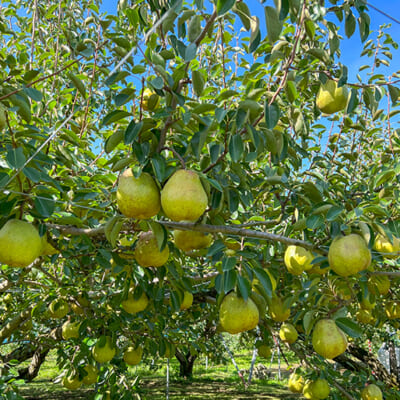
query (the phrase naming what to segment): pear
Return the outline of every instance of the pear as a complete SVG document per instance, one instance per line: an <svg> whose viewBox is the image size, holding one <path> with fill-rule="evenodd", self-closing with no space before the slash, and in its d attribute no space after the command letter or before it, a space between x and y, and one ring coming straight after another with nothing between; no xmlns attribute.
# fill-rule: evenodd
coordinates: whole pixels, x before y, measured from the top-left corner
<svg viewBox="0 0 400 400"><path fill-rule="evenodd" d="M259 312L256 305L250 297L246 300L240 297L234 292L227 294L222 301L219 311L219 322L223 331L234 334L254 329L258 325L259 319Z"/></svg>
<svg viewBox="0 0 400 400"><path fill-rule="evenodd" d="M342 110L346 107L347 103L348 93L347 88L344 86L338 87L337 82L329 79L326 83L321 85L319 91L317 95L316 104L320 111L326 114L332 114Z"/></svg>
<svg viewBox="0 0 400 400"><path fill-rule="evenodd" d="M368 268L371 262L371 253L364 239L360 236L356 234L350 234L350 235L338 237L334 239L329 248L328 257L330 268L337 274L345 277L356 274L359 272Z"/></svg>
<svg viewBox="0 0 400 400"><path fill-rule="evenodd" d="M167 217L174 221L195 221L203 214L207 207L208 203L208 197L201 183L199 176L196 172L187 170L178 170L168 180L161 192L161 202L162 208Z"/></svg>
<svg viewBox="0 0 400 400"><path fill-rule="evenodd" d="M383 398L382 393L380 389L377 385L373 384L368 384L361 392L361 399L364 400L382 400Z"/></svg>
<svg viewBox="0 0 400 400"><path fill-rule="evenodd" d="M82 381L79 380L79 375L77 374L70 374L72 375L64 376L64 377L62 381L62 385L67 389L72 390L76 390L80 388L82 384Z"/></svg>
<svg viewBox="0 0 400 400"><path fill-rule="evenodd" d="M145 310L149 302L147 295L143 292L141 296L137 299L134 298L134 289L133 287L129 289L128 297L127 299L122 301L121 304L122 307L127 313L134 314L139 312Z"/></svg>
<svg viewBox="0 0 400 400"><path fill-rule="evenodd" d="M147 219L152 217L160 211L160 195L159 190L153 178L147 173L143 173L137 178L134 177L131 169L127 169L119 178L116 195L118 207L121 213L127 217L139 219Z"/></svg>
<svg viewBox="0 0 400 400"><path fill-rule="evenodd" d="M115 355L116 353L116 348L114 345L110 336L103 337L104 340L99 339L93 347L92 350L92 355L95 361L99 363L102 363L110 361Z"/></svg>
<svg viewBox="0 0 400 400"><path fill-rule="evenodd" d="M147 232L142 232L136 244L135 251L135 259L138 264L143 267L159 267L164 265L168 261L169 255L169 249L167 244L161 252L158 246L157 240L155 236L151 230Z"/></svg>
<svg viewBox="0 0 400 400"><path fill-rule="evenodd" d="M355 316L358 322L365 324L373 323L375 320L370 310L361 309L356 312Z"/></svg>
<svg viewBox="0 0 400 400"><path fill-rule="evenodd" d="M160 97L152 90L148 88L146 88L143 92L143 100L142 104L143 110L148 111L153 111L158 108L160 101Z"/></svg>
<svg viewBox="0 0 400 400"><path fill-rule="evenodd" d="M97 368L94 366L90 364L88 364L84 367L83 368L86 373L87 373L82 379L82 383L86 385L90 385L96 383L97 381L98 376L99 372Z"/></svg>
<svg viewBox="0 0 400 400"><path fill-rule="evenodd" d="M281 298L274 294L273 294L272 298L268 300L268 306L269 314L272 319L277 322L283 322L287 320L289 318L290 314L290 308L285 307Z"/></svg>
<svg viewBox="0 0 400 400"><path fill-rule="evenodd" d="M20 220L13 219L8 221L0 230L0 263L13 267L25 267L31 264L35 259L41 255L42 249L42 240L36 228L30 223Z"/></svg>
<svg viewBox="0 0 400 400"><path fill-rule="evenodd" d="M391 284L389 277L384 275L373 275L371 276L370 276L367 283L368 289L369 292L374 294L387 295L389 292Z"/></svg>
<svg viewBox="0 0 400 400"><path fill-rule="evenodd" d="M287 247L284 256L284 262L287 268L288 272L294 275L300 275L304 271L308 271L313 267L312 262L314 258L311 252L307 250L300 246L292 245Z"/></svg>
<svg viewBox="0 0 400 400"><path fill-rule="evenodd" d="M80 323L79 321L75 322L67 321L63 324L62 329L62 336L64 340L67 340L73 338L79 338L79 331Z"/></svg>
<svg viewBox="0 0 400 400"><path fill-rule="evenodd" d="M385 312L387 316L388 319L396 319L400 318L400 302L394 301L390 301L385 304Z"/></svg>
<svg viewBox="0 0 400 400"><path fill-rule="evenodd" d="M264 358L269 359L271 356L272 352L271 347L265 344L261 344L257 349L258 353L259 356Z"/></svg>
<svg viewBox="0 0 400 400"><path fill-rule="evenodd" d="M304 385L304 381L303 377L299 374L295 372L294 372L289 376L288 385L288 389L293 393L302 393Z"/></svg>
<svg viewBox="0 0 400 400"><path fill-rule="evenodd" d="M64 299L60 298L61 299L56 299L52 301L49 305L48 310L51 318L58 319L60 319L64 317L68 314L69 310L69 308L68 304Z"/></svg>
<svg viewBox="0 0 400 400"><path fill-rule="evenodd" d="M188 309L192 306L193 302L193 295L191 292L185 291L183 300L180 306L180 310L182 311Z"/></svg>
<svg viewBox="0 0 400 400"><path fill-rule="evenodd" d="M334 320L330 319L320 319L315 325L312 336L312 344L314 349L318 354L327 359L333 359L346 351L347 347L347 339L345 335L341 329L337 326Z"/></svg>
<svg viewBox="0 0 400 400"><path fill-rule="evenodd" d="M311 380L307 381L303 388L303 395L306 399L317 400L322 400L328 398L330 392L330 388L328 382L324 379L319 378L315 380Z"/></svg>
<svg viewBox="0 0 400 400"><path fill-rule="evenodd" d="M197 231L193 231L185 230L187 231L179 230L174 230L173 234L174 236L174 242L176 247L185 252L207 248L211 245L213 238L211 234L206 234L202 232Z"/></svg>
<svg viewBox="0 0 400 400"><path fill-rule="evenodd" d="M383 234L378 234L376 238L375 239L374 246L374 250L375 250L381 253L384 257L389 258L397 258L400 254L400 242L399 238L393 236L392 241L392 242L385 236L381 235Z"/></svg>
<svg viewBox="0 0 400 400"><path fill-rule="evenodd" d="M298 335L296 328L291 324L287 322L284 322L281 326L279 333L281 340L289 344L296 342Z"/></svg>
<svg viewBox="0 0 400 400"><path fill-rule="evenodd" d="M129 365L135 365L139 364L142 358L143 350L144 349L140 346L136 348L132 347L128 347L126 351L124 352L123 357L124 361Z"/></svg>
<svg viewBox="0 0 400 400"><path fill-rule="evenodd" d="M61 253L60 252L60 251L53 247L47 240L47 238L45 234L41 239L42 241L42 246L41 255L44 256L48 255L48 256Z"/></svg>

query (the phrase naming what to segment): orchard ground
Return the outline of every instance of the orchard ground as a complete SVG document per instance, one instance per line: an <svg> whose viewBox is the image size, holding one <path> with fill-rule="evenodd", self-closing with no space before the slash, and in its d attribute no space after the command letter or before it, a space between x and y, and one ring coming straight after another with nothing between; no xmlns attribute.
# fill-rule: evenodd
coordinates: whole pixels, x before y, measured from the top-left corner
<svg viewBox="0 0 400 400"><path fill-rule="evenodd" d="M205 357L201 357L195 364L193 378L189 381L178 377L179 365L175 358L170 361L170 380L169 397L176 400L213 398L226 399L262 399L269 400L278 399L293 400L301 397L292 393L286 389L288 373L287 366L281 359L281 380L278 379L278 366L276 356L270 368L270 361L258 357L255 366L262 364L270 371L268 379L253 379L250 385L245 388L234 367L230 360L225 364L209 364L206 369ZM93 397L94 390L85 388L74 391L64 389L60 383L53 383L60 372L56 365L56 355L53 351L48 357L41 369L38 377L31 382L20 387L21 395L28 400L72 400L89 399ZM166 399L166 360L156 362L160 369L154 370L144 365L129 368L133 381L138 375L137 387L138 399ZM252 351L245 351L234 355L236 362L242 371L250 368ZM247 373L243 376L247 380Z"/></svg>

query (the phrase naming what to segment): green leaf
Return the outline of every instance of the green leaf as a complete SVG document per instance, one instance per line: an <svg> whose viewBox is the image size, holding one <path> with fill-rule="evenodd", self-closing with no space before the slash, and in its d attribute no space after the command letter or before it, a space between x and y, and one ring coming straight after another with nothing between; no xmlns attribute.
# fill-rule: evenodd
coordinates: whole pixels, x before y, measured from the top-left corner
<svg viewBox="0 0 400 400"><path fill-rule="evenodd" d="M237 286L242 297L245 301L247 301L250 295L251 291L251 285L249 281L245 278L239 275L237 277Z"/></svg>
<svg viewBox="0 0 400 400"><path fill-rule="evenodd" d="M229 292L235 287L237 280L237 272L235 269L231 269L233 270L224 271L223 276L224 288L224 292L225 294Z"/></svg>
<svg viewBox="0 0 400 400"><path fill-rule="evenodd" d="M392 85L388 85L389 95L390 93L391 100L393 104L397 103L400 96L400 89Z"/></svg>
<svg viewBox="0 0 400 400"><path fill-rule="evenodd" d="M353 338L358 338L362 336L363 332L363 331L359 324L355 322L348 318L339 318L335 320L335 321L337 325L342 331L348 335Z"/></svg>
<svg viewBox="0 0 400 400"><path fill-rule="evenodd" d="M217 0L217 5L216 5L218 17L224 14L230 10L235 5L236 1L237 0Z"/></svg>
<svg viewBox="0 0 400 400"><path fill-rule="evenodd" d="M123 118L125 118L132 115L128 112L123 110L114 110L106 115L103 119L102 123L100 124L103 126L105 126L115 122Z"/></svg>
<svg viewBox="0 0 400 400"><path fill-rule="evenodd" d="M257 17L252 17L251 22L251 31L250 40L249 51L250 53L254 52L257 48L261 40L261 35L259 27L259 18Z"/></svg>
<svg viewBox="0 0 400 400"><path fill-rule="evenodd" d="M320 215L312 215L306 219L306 224L307 228L312 229L314 229L313 230L318 228L324 224L324 218L323 216L319 214Z"/></svg>
<svg viewBox="0 0 400 400"><path fill-rule="evenodd" d="M143 126L143 121L141 121L137 123L133 120L132 120L127 127L124 136L124 144L129 145L135 141L139 134Z"/></svg>
<svg viewBox="0 0 400 400"><path fill-rule="evenodd" d="M121 216L117 215L118 216L114 216L108 220L104 226L105 237L114 248L116 244L116 242L117 238L118 240L119 233L123 223L123 218L122 220Z"/></svg>
<svg viewBox="0 0 400 400"><path fill-rule="evenodd" d="M156 238L158 246L160 251L163 251L164 249L167 245L167 241L168 235L167 231L164 226L152 220L149 220L148 223L149 226Z"/></svg>
<svg viewBox="0 0 400 400"><path fill-rule="evenodd" d="M275 8L268 6L265 7L266 27L267 25L268 38L271 44L278 40L283 26L282 22L279 18L278 12Z"/></svg>
<svg viewBox="0 0 400 400"><path fill-rule="evenodd" d="M41 181L42 175L40 171L34 168L30 167L26 167L22 169L22 171L27 178L36 183Z"/></svg>
<svg viewBox="0 0 400 400"><path fill-rule="evenodd" d="M356 19L353 14L351 10L348 10L345 21L345 33L348 38L349 38L354 34L356 26Z"/></svg>
<svg viewBox="0 0 400 400"><path fill-rule="evenodd" d="M184 59L185 59L185 62L188 62L192 60L196 57L197 51L197 47L195 43L191 43L186 47Z"/></svg>
<svg viewBox="0 0 400 400"><path fill-rule="evenodd" d="M35 210L43 217L50 217L53 213L55 209L55 204L54 200L50 197L47 197L43 195L34 198L34 200Z"/></svg>
<svg viewBox="0 0 400 400"><path fill-rule="evenodd" d="M251 24L250 26L251 16L250 11L248 7L244 1L240 1L242 2L236 2L236 3L233 8L233 12L235 12L239 17L243 25L247 31L250 30Z"/></svg>
<svg viewBox="0 0 400 400"><path fill-rule="evenodd" d="M268 129L273 129L277 124L279 120L280 116L280 112L279 107L275 102L270 105L269 106L268 101L266 101L264 107L265 119Z"/></svg>
<svg viewBox="0 0 400 400"><path fill-rule="evenodd" d="M311 333L313 326L315 322L315 318L314 317L315 311L311 310L306 312L303 318L303 325L306 335L308 335Z"/></svg>
<svg viewBox="0 0 400 400"><path fill-rule="evenodd" d="M267 272L261 268L257 267L253 269L254 273L262 286L269 297L272 297L273 288L272 285L271 280Z"/></svg>
<svg viewBox="0 0 400 400"><path fill-rule="evenodd" d="M229 143L229 152L231 157L234 162L238 162L241 158L243 154L244 148L242 139L240 134L236 134L231 137L231 139Z"/></svg>
<svg viewBox="0 0 400 400"><path fill-rule="evenodd" d="M24 166L25 162L26 162L26 158L23 152L23 148L21 147L17 147L19 148L14 148L9 151L6 156L6 160L9 166L14 169L18 169Z"/></svg>
<svg viewBox="0 0 400 400"><path fill-rule="evenodd" d="M330 208L326 216L326 218L328 221L332 221L336 219L344 210L343 207L336 206L332 206L334 207Z"/></svg>
<svg viewBox="0 0 400 400"><path fill-rule="evenodd" d="M41 92L35 89L30 87L31 88L24 88L24 92L33 100L38 102L42 100L43 98L43 96Z"/></svg>
<svg viewBox="0 0 400 400"><path fill-rule="evenodd" d="M234 269L236 265L237 261L236 257L224 257L222 261L222 267L223 271L226 271Z"/></svg>
<svg viewBox="0 0 400 400"><path fill-rule="evenodd" d="M373 186L378 187L387 182L393 180L393 179L396 175L396 172L393 170L388 170L381 173L376 177L375 184L375 185Z"/></svg>

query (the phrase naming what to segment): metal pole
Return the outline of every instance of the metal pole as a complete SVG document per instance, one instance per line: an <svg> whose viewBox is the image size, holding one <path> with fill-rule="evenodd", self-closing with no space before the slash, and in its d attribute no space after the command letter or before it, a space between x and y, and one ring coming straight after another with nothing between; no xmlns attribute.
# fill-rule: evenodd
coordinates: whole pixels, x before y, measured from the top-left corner
<svg viewBox="0 0 400 400"><path fill-rule="evenodd" d="M248 383L249 386L251 383L253 372L254 367L257 355L257 349L258 348L254 347L252 358L251 364L249 372Z"/></svg>
<svg viewBox="0 0 400 400"><path fill-rule="evenodd" d="M169 361L170 361L168 357L167 359L167 369L166 386L166 400L169 400Z"/></svg>
<svg viewBox="0 0 400 400"><path fill-rule="evenodd" d="M239 376L240 377L245 388L247 387L246 383L242 374L241 373L239 368L233 356L222 335L221 333L220 336L220 337L225 348L225 349L230 357L232 362L236 369Z"/></svg>

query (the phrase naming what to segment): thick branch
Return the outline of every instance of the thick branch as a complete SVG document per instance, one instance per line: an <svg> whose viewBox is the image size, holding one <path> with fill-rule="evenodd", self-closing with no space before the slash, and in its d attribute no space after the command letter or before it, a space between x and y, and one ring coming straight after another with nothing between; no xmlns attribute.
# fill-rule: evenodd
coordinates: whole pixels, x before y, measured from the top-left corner
<svg viewBox="0 0 400 400"><path fill-rule="evenodd" d="M5 326L1 328L0 333L0 343L3 343L5 339L6 339L26 320L30 317L33 307L29 307L23 311L12 320L5 325Z"/></svg>

